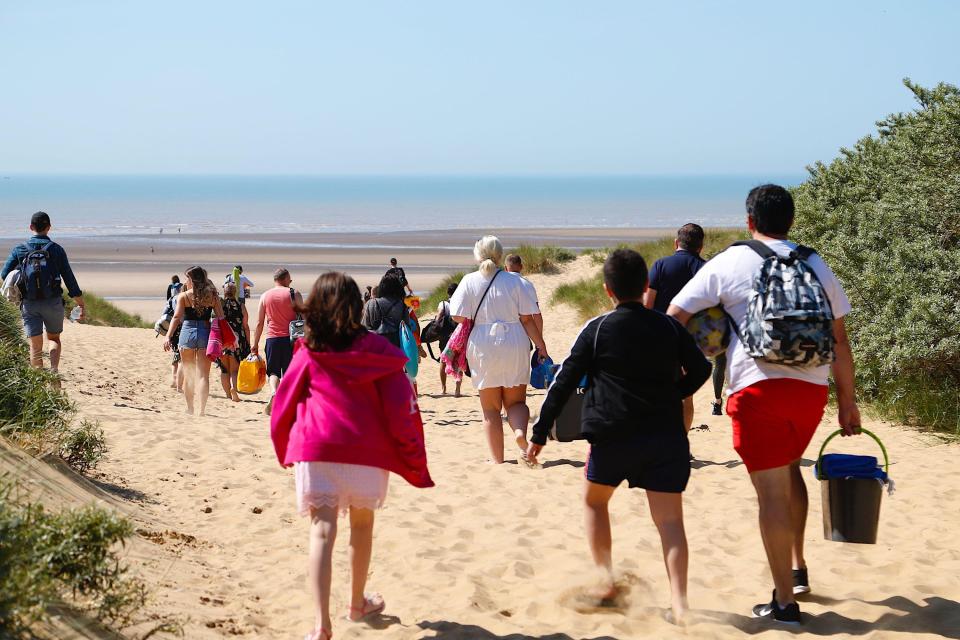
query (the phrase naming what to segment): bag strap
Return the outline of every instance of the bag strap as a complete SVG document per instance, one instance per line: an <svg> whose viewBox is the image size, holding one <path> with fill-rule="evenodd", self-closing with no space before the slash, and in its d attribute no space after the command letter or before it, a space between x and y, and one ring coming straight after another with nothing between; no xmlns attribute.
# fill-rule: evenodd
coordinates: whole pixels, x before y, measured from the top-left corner
<svg viewBox="0 0 960 640"><path fill-rule="evenodd" d="M794 255L799 259L803 261L808 261L811 256L817 253L815 249L802 245L798 245L792 253Z"/></svg>
<svg viewBox="0 0 960 640"><path fill-rule="evenodd" d="M498 269L497 271L491 279L479 301L476 309L471 321L471 325L475 324L475 321L481 307L489 291L497 277L502 270Z"/></svg>
<svg viewBox="0 0 960 640"><path fill-rule="evenodd" d="M759 255L762 259L766 260L766 259L778 257L778 254L767 246L764 242L757 240L748 240L744 241L737 241L729 246L746 246L750 248Z"/></svg>
<svg viewBox="0 0 960 640"><path fill-rule="evenodd" d="M289 288L291 301L294 310L296 310L296 291L291 287ZM303 319L301 314L298 312L296 312L296 321L300 321Z"/></svg>

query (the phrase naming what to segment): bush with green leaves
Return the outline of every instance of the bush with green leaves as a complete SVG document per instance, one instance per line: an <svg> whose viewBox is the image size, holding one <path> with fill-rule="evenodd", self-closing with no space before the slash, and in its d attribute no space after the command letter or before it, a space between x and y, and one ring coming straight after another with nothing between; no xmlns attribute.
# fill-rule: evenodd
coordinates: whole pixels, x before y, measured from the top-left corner
<svg viewBox="0 0 960 640"><path fill-rule="evenodd" d="M77 426L67 428L59 439L58 448L58 454L66 463L79 472L83 473L95 467L103 457L106 451L104 432L98 422L84 420Z"/></svg>
<svg viewBox="0 0 960 640"><path fill-rule="evenodd" d="M129 576L119 560L118 548L133 532L132 524L108 510L92 507L53 513L38 504L19 499L11 483L0 483L0 638L28 637L30 626L47 617L50 606L64 602L76 609L90 613L106 624L116 628L129 625L133 616L145 603L146 593L143 583Z"/></svg>
<svg viewBox="0 0 960 640"><path fill-rule="evenodd" d="M960 89L943 83L929 90L905 80L920 106L913 112L894 114L877 123L877 134L865 137L828 164L818 163L809 168L810 177L794 191L797 209L793 238L816 248L841 280L854 308L846 321L858 367L857 383L861 395L894 419L960 433Z"/></svg>

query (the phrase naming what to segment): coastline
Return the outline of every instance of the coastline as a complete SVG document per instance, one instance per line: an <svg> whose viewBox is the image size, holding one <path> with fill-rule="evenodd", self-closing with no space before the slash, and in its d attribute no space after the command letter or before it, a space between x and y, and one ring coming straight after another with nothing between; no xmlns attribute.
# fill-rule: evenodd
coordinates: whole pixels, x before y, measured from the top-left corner
<svg viewBox="0 0 960 640"><path fill-rule="evenodd" d="M181 274L189 265L198 264L208 269L212 280L219 285L236 264L243 265L245 274L253 280L255 298L272 285L272 273L279 265L291 269L296 289L307 289L318 275L329 270L342 270L353 276L361 287L376 285L392 257L397 257L416 293L425 295L449 273L473 268L472 245L481 236L489 233L499 236L507 249L522 244L561 246L576 251L656 239L673 235L674 230L665 228L502 228L358 233L284 233L244 234L167 234L108 236L58 236L55 228L51 236L65 247L81 287L108 299L124 310L151 322L161 311L166 287L172 274Z"/></svg>

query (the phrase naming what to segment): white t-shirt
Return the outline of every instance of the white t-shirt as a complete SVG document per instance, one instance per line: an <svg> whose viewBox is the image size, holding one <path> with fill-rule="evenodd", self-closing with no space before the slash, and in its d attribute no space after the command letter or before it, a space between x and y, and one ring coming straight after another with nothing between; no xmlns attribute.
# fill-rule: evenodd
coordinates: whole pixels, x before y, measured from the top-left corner
<svg viewBox="0 0 960 640"><path fill-rule="evenodd" d="M670 303L692 314L720 304L744 331L749 298L753 290L753 280L763 262L762 258L748 246L738 246L729 248L708 261ZM796 379L822 385L828 385L830 365L808 368L774 364L749 357L735 332L731 337L727 361L728 394L732 394L762 380L782 378ZM835 318L842 318L851 311L851 305L837 278L819 255L813 254L808 262L823 286ZM784 257L798 246L788 240L764 241L773 250Z"/></svg>
<svg viewBox="0 0 960 640"><path fill-rule="evenodd" d="M539 301L537 293L534 285L528 280L522 276L518 274L516 274L519 278L523 287L526 291L529 296L536 302L537 308L536 314L540 314Z"/></svg>
<svg viewBox="0 0 960 640"><path fill-rule="evenodd" d="M246 275L240 274L240 286L237 293L238 299L244 299L247 295L247 290L254 288L254 283ZM233 282L233 275L228 275L225 280L224 285Z"/></svg>
<svg viewBox="0 0 960 640"><path fill-rule="evenodd" d="M501 270L490 288L476 318L476 325L500 323L519 323L519 315L534 315L540 312L535 295L524 284L525 280L517 274ZM491 281L478 271L465 275L450 301L452 315L465 317L469 319L473 317L481 298Z"/></svg>

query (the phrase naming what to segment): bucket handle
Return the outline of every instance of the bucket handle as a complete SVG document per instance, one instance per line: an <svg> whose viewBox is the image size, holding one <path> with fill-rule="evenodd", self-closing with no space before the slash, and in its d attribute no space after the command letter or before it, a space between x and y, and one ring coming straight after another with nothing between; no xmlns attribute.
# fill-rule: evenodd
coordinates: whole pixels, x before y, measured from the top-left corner
<svg viewBox="0 0 960 640"><path fill-rule="evenodd" d="M860 432L869 436L878 444L883 454L884 460L884 472L888 474L889 468L889 460L886 448L878 437L873 433L865 428L861 428ZM835 437L842 434L842 429L834 432L824 441L819 452L816 464L817 474L817 478L820 479L820 469L822 469L822 460L827 444Z"/></svg>

